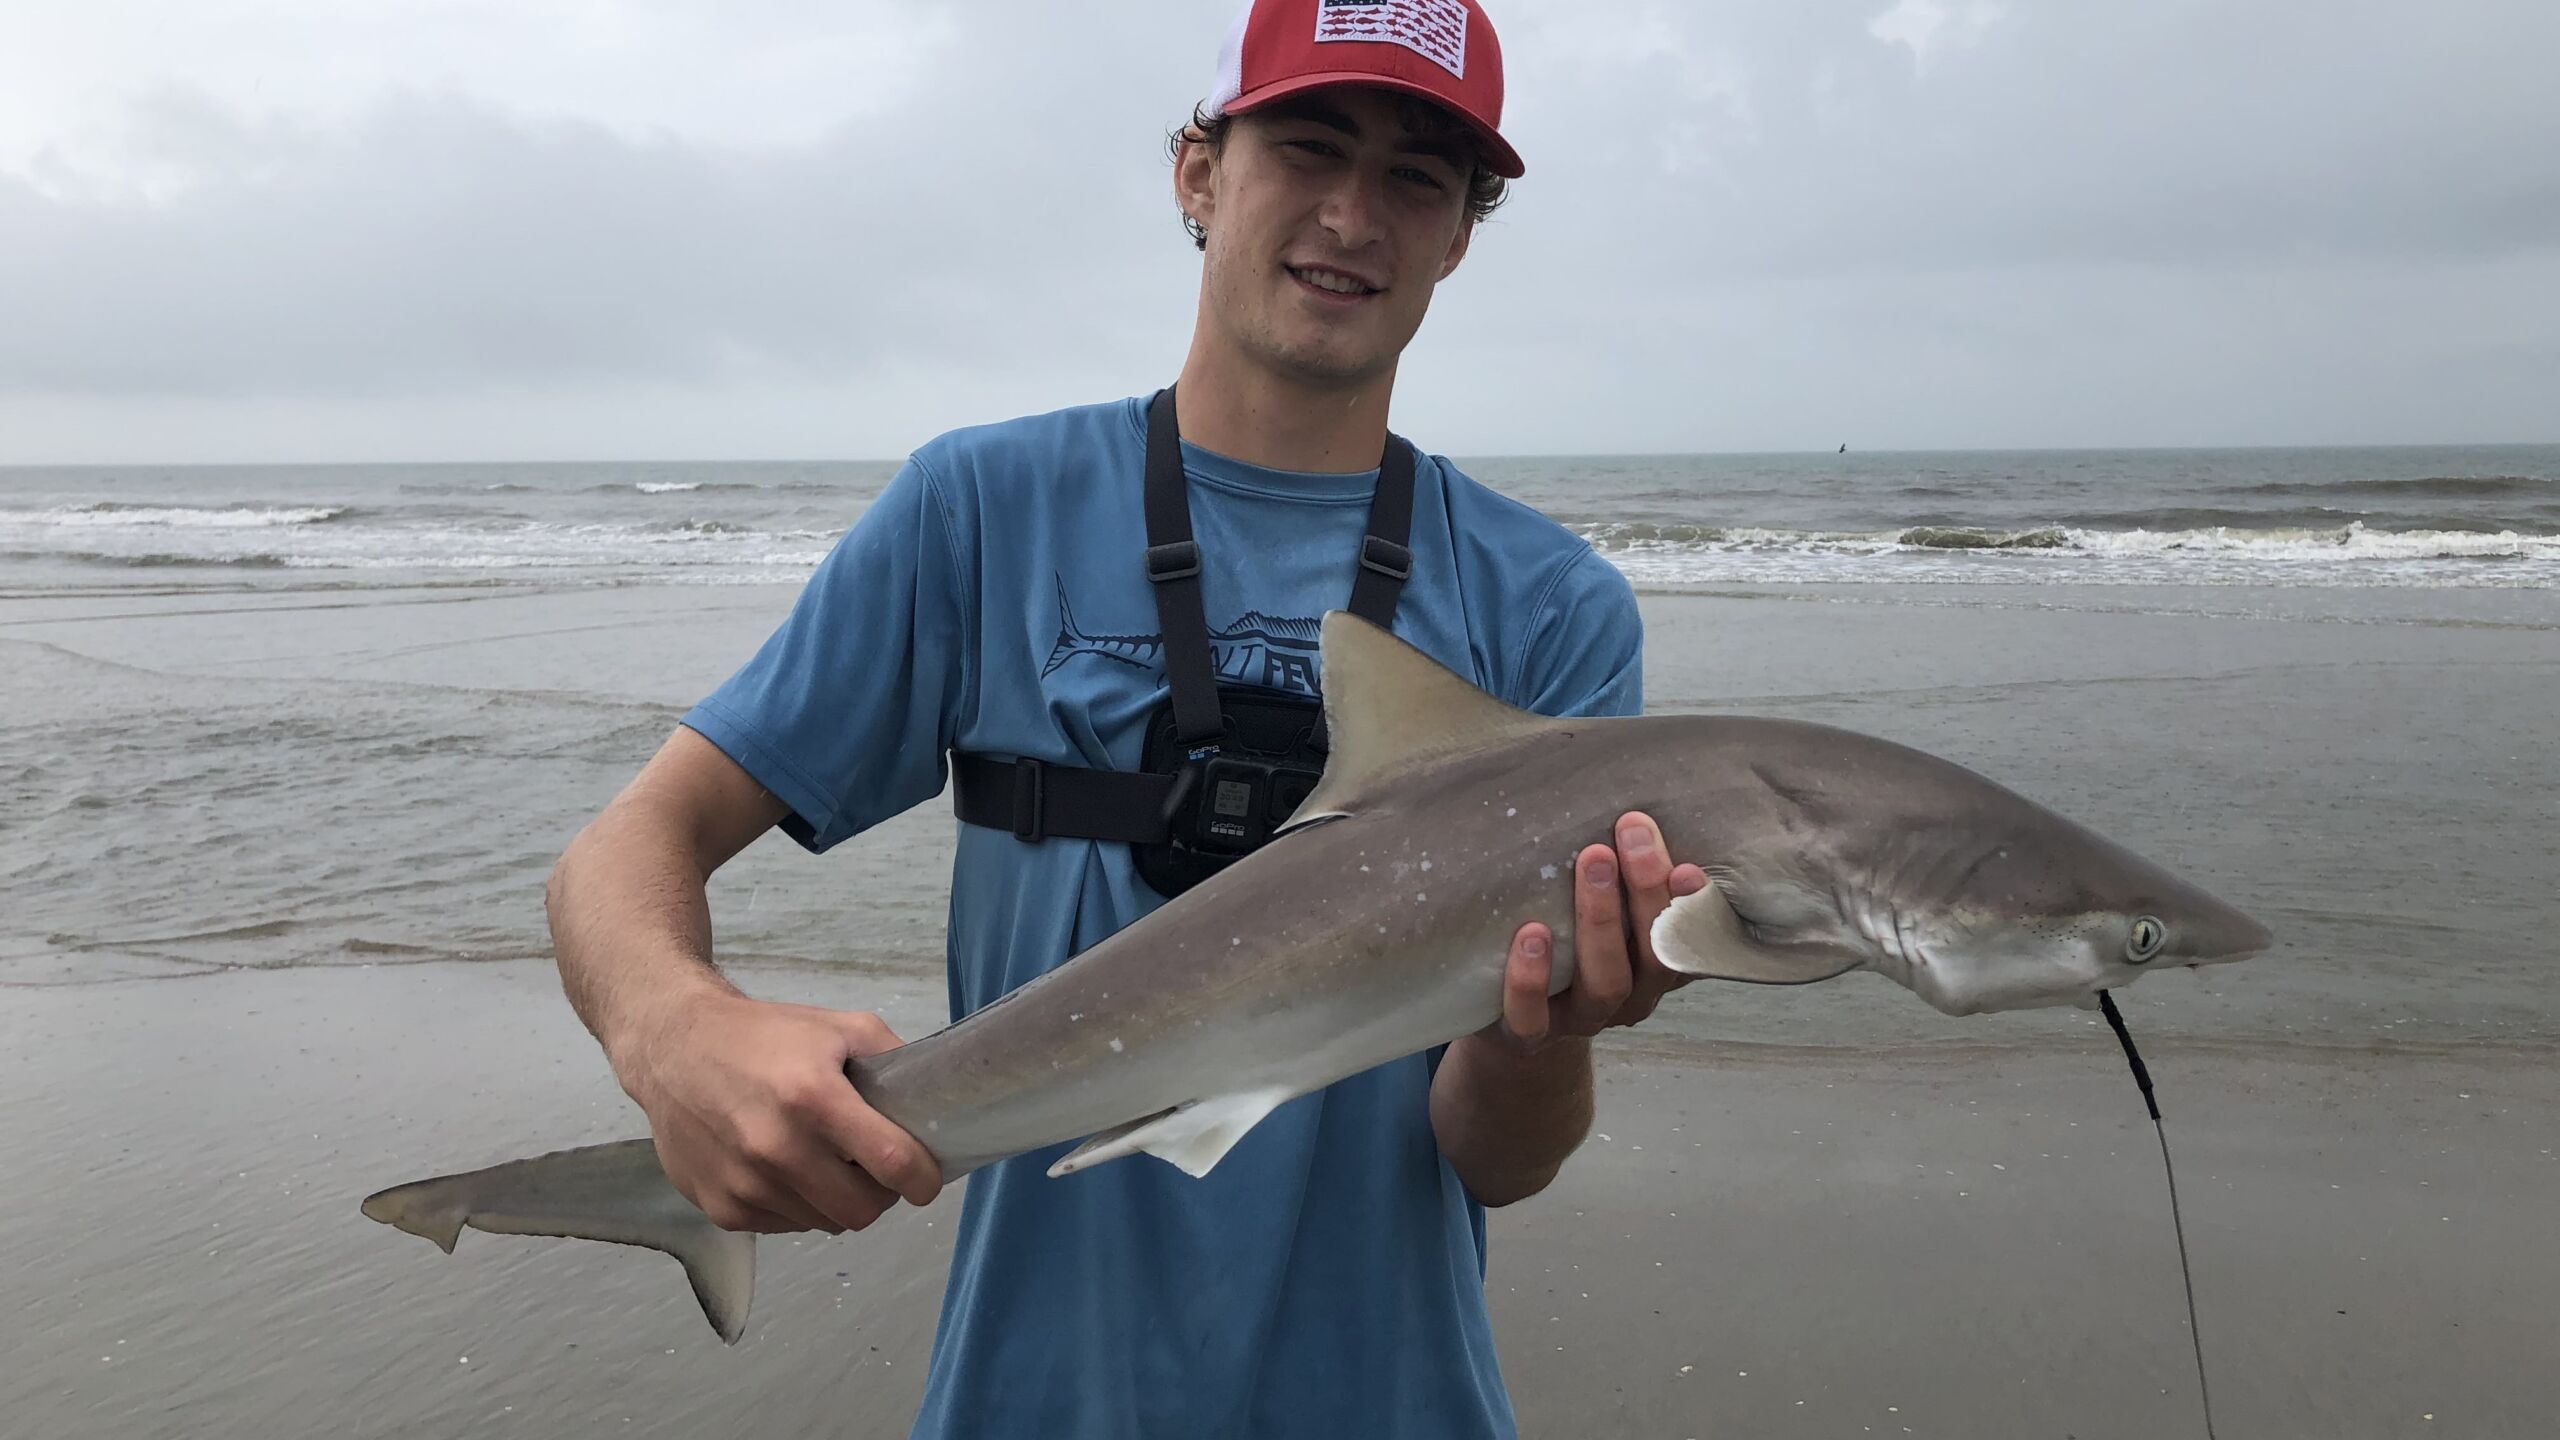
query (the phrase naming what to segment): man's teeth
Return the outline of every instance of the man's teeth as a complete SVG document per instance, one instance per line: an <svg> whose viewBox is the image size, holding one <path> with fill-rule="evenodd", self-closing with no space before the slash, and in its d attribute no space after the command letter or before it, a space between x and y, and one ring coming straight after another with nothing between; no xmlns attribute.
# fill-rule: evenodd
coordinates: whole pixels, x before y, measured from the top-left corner
<svg viewBox="0 0 2560 1440"><path fill-rule="evenodd" d="M1319 288L1335 293L1351 295L1370 293L1370 287L1355 280L1321 271L1298 269L1292 271L1297 277Z"/></svg>

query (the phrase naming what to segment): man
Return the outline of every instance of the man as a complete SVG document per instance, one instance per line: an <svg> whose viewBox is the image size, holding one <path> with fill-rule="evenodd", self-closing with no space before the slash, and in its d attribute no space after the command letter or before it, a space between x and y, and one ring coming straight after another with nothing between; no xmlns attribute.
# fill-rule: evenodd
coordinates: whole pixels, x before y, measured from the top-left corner
<svg viewBox="0 0 2560 1440"><path fill-rule="evenodd" d="M1149 405L1142 397L954 433L922 447L816 572L787 622L678 732L561 858L549 897L568 994L650 1120L667 1174L720 1225L768 1232L861 1229L897 1200L931 1202L941 1181L929 1152L862 1102L841 1067L900 1043L878 1019L747 999L713 969L705 877L774 824L817 851L938 793L952 752L1132 772L1168 681L1144 649L1089 640L1158 629L1140 535ZM1046 1151L987 1168L969 1186L917 1435L934 1437L1494 1436L1513 1432L1484 1307L1484 1210L1543 1189L1584 1134L1592 1112L1589 1035L1643 1018L1674 983L1641 939L1655 914L1704 876L1671 864L1651 820L1631 814L1615 838L1575 858L1576 983L1550 1000L1547 929L1524 925L1508 956L1504 1021L1439 1051L1378 1068L1282 1107L1200 1181L1144 1157L1050 1181ZM1258 0L1229 38L1216 92L1175 141L1175 196L1205 255L1196 333L1174 390L1202 597L1223 676L1311 694L1310 620L1346 602L1379 474L1397 360L1519 160L1498 134L1502 66L1489 21L1460 0ZM1513 703L1551 713L1632 713L1640 702L1640 627L1628 585L1580 540L1433 458L1413 463L1410 572L1393 613L1396 632ZM1139 918L1162 899L1134 870L1131 845L961 825L948 949L953 1015L970 1013Z"/></svg>

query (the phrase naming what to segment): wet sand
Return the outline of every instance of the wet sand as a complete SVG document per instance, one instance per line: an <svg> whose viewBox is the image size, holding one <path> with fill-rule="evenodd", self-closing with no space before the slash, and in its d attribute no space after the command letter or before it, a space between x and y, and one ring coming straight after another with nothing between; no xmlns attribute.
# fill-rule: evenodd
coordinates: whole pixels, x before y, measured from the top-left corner
<svg viewBox="0 0 2560 1440"><path fill-rule="evenodd" d="M1 1307L14 1318L0 1398L9 1433L55 1437L734 1434L901 1437L921 1385L953 1209L898 1212L867 1236L765 1241L747 1341L724 1349L703 1324L672 1262L643 1252L468 1234L454 1258L361 1218L356 1199L386 1182L634 1132L635 1117L562 1005L546 965L519 962L223 974L182 981L14 989L0 1015ZM2095 1042L2028 1054L1933 1048L1881 1055L1742 1050L1707 1061L1612 1050L1597 1136L1548 1194L1495 1215L1489 1292L1524 1435L2158 1437L2202 1434L2159 1156L2121 1060ZM2224 1436L2539 1436L2560 1412L2551 1312L2560 1284L2550 1200L2560 1188L2560 1079L2542 1056L2499 1051L2367 1053L2184 1044L2153 1048L2183 1182L2214 1392ZM774 969L745 977L757 992L833 1004L882 1003L879 978ZM927 984L886 986L892 1022L927 1029L940 1000Z"/></svg>
<svg viewBox="0 0 2560 1440"><path fill-rule="evenodd" d="M542 957L539 875L560 843L790 602L784 589L492 589L0 596L0 796L0 1436L903 1435L920 1386L954 1207L901 1216L868 1237L769 1242L748 1343L719 1347L668 1260L638 1252L471 1235L454 1259L360 1217L363 1193L421 1175L639 1131ZM2285 944L2250 967L2146 982L2126 996L2169 1111L2223 1436L2560 1435L2560 1011L2549 884L2560 821L2560 619L2549 596L2459 592L2323 594L2318 615L2287 592L1802 589L1647 599L1651 703L1824 718L1934 748L2126 837L2272 920ZM1489 1294L1525 1435L2201 1436L2157 1142L2112 1043L2077 1011L1947 1021L1885 983L1854 977L1799 993L1702 986L1608 1050L1600 1133L1547 1195L1495 1215ZM948 819L928 806L817 860L764 841L714 885L722 945L758 994L883 1011L908 1035L933 1029Z"/></svg>

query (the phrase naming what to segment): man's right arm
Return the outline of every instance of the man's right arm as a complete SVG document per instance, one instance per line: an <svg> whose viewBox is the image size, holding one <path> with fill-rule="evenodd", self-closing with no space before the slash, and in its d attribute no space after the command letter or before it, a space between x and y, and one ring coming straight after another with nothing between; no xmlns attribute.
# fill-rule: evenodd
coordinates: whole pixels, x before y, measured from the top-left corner
<svg viewBox="0 0 2560 1440"><path fill-rule="evenodd" d="M847 1063L901 1043L875 1015L755 1001L736 989L713 965L708 876L785 816L788 807L702 735L681 727L633 780L570 844L553 871L545 894L558 965L570 1003L603 1047L622 1087L648 1113L662 1166L679 1191L723 1228L768 1232L863 1229L898 1198L927 1204L941 1188L938 1166L919 1142L867 1105L844 1073Z"/></svg>

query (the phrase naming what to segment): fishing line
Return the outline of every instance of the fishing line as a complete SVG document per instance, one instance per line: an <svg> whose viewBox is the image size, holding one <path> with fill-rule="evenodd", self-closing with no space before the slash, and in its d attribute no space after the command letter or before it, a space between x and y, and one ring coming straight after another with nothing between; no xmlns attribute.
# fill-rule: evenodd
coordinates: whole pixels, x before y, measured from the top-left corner
<svg viewBox="0 0 2560 1440"><path fill-rule="evenodd" d="M2109 991L2098 992L2101 1011L2122 1046L2158 1134L2166 1174L2187 1305L2201 1400L2208 1440L2217 1440L2207 1381L2191 1268L2176 1181L2161 1114L2149 1075Z"/></svg>

